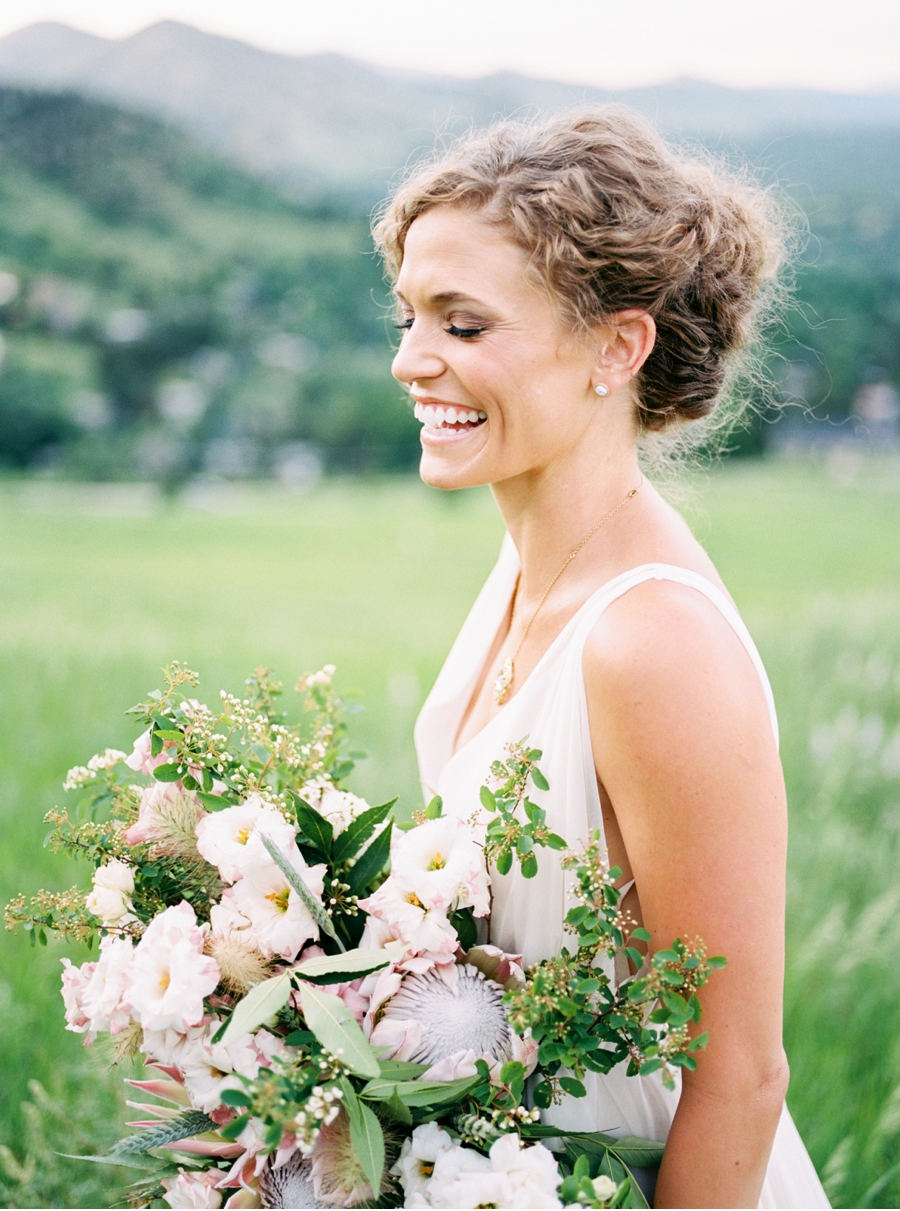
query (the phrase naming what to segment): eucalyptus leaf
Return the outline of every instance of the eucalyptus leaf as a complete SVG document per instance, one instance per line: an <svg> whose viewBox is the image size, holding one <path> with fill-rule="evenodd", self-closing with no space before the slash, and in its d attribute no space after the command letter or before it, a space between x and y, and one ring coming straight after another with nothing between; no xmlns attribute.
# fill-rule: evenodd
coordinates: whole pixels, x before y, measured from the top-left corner
<svg viewBox="0 0 900 1211"><path fill-rule="evenodd" d="M321 930L334 940L342 952L347 949L337 935L331 920L321 903L309 890L299 873L287 860L271 839L260 830L259 835L267 851L278 866L292 888L302 900L310 915Z"/></svg>
<svg viewBox="0 0 900 1211"><path fill-rule="evenodd" d="M361 1076L376 1078L381 1075L378 1060L351 1012L340 998L310 985L303 985L300 991L304 1016L308 1027L316 1036L321 1045L332 1054L338 1056L346 1067Z"/></svg>
<svg viewBox="0 0 900 1211"><path fill-rule="evenodd" d="M344 1094L343 1103L348 1115L352 1148L372 1189L375 1201L379 1198L385 1158L385 1149L383 1132L377 1116L359 1100L349 1082L345 1079L341 1082Z"/></svg>
<svg viewBox="0 0 900 1211"><path fill-rule="evenodd" d="M378 950L354 949L341 954L329 956L319 956L303 961L292 968L293 974L307 980L315 981L333 975L338 978L324 982L346 982L388 966L395 956L395 952L384 949Z"/></svg>
<svg viewBox="0 0 900 1211"><path fill-rule="evenodd" d="M237 1004L229 1019L213 1036L213 1042L220 1042L226 1045L259 1027L264 1022L277 1013L287 1004L291 990L291 977L289 972L284 972L254 986Z"/></svg>
<svg viewBox="0 0 900 1211"><path fill-rule="evenodd" d="M419 1080L414 1080L402 1082L379 1079L371 1080L362 1090L360 1096L375 1101L390 1101L396 1094L408 1107L420 1107L441 1105L462 1100L481 1080L478 1075L446 1082Z"/></svg>

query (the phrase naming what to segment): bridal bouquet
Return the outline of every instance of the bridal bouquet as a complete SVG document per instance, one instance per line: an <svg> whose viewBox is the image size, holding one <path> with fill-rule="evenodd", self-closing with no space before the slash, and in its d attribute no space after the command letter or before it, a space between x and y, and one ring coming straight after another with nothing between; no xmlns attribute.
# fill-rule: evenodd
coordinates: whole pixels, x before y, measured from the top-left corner
<svg viewBox="0 0 900 1211"><path fill-rule="evenodd" d="M595 835L577 852L547 828L545 811L529 797L529 784L546 791L538 750L514 744L494 767L469 820L445 817L438 799L406 826L394 823L391 803L373 807L343 788L354 762L345 752L347 707L333 690L331 665L300 680L311 725L291 726L276 704L282 688L265 669L255 672L242 699L223 693L215 711L184 694L197 676L177 664L166 670L166 688L132 710L146 726L131 754L109 749L69 772L65 787L76 799L74 810L52 810L50 844L93 863L93 890L20 896L7 907L7 923L45 944L48 929L98 948L96 958L77 967L64 958L63 989L67 1027L91 1041L107 1034L116 1059L141 1054L153 1076L128 1082L149 1101L129 1101L142 1117L104 1160L139 1172L127 1195L131 1204L179 1207L330 1206L476 1207L647 1206L633 1169L658 1165L663 1146L651 1141L566 1131L540 1123L540 1112L564 1095L585 1096L585 1073L604 1073L624 1060L631 1075L693 1066L706 1037L689 1033L701 1016L696 991L723 961L680 941L648 960L635 946L651 939L620 910L616 878ZM534 876L540 847L565 851L561 863L571 874L573 905L565 921L573 942L556 957L524 972L520 957L479 941L479 923L490 911L490 867ZM615 978L624 961L636 974Z"/></svg>

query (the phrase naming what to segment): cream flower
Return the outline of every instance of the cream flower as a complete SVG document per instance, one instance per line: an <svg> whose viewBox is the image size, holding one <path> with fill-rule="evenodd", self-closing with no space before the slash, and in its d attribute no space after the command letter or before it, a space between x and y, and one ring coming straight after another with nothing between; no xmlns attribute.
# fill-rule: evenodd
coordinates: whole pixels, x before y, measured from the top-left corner
<svg viewBox="0 0 900 1211"><path fill-rule="evenodd" d="M229 908L240 914L249 923L245 937L263 954L293 960L305 942L318 937L319 929L302 900L275 862L263 851L262 855L255 856L243 867L242 876L223 898L223 905L227 899ZM292 839L293 851L285 855L313 896L320 897L324 887L325 864L308 867Z"/></svg>
<svg viewBox="0 0 900 1211"><path fill-rule="evenodd" d="M221 1023L213 1019L187 1046L173 1052L173 1060L182 1072L185 1087L189 1094L194 1107L208 1113L216 1109L221 1103L221 1096L225 1090L243 1088L241 1077L255 1079L263 1063L253 1035L247 1034L225 1046L211 1043L211 1037Z"/></svg>
<svg viewBox="0 0 900 1211"><path fill-rule="evenodd" d="M123 1001L127 980L127 971L134 954L134 948L130 940L110 935L101 940L99 957L97 961L84 964L81 968L74 967L68 959L63 959L63 995L66 1011L67 1030L87 1034L86 1043L91 1043L99 1032L119 1033L129 1025L132 1019L128 1008Z"/></svg>
<svg viewBox="0 0 900 1211"><path fill-rule="evenodd" d="M390 1171L399 1178L405 1196L404 1207L430 1205L424 1198L424 1193L428 1186L438 1157L454 1147L453 1139L444 1129L432 1122L416 1128L403 1144L397 1161ZM417 1197L423 1201L414 1202Z"/></svg>
<svg viewBox="0 0 900 1211"><path fill-rule="evenodd" d="M437 1208L472 1208L480 1206L492 1206L506 1208L557 1208L562 1206L556 1193L562 1177L551 1153L540 1144L523 1148L518 1134L510 1133L494 1141L487 1159L474 1150L457 1145L437 1156L431 1180L423 1192L430 1206Z"/></svg>
<svg viewBox="0 0 900 1211"><path fill-rule="evenodd" d="M93 876L93 891L86 897L86 908L100 919L105 926L121 924L135 920L130 897L134 890L134 881L133 868L119 859L113 858L106 864L96 869Z"/></svg>
<svg viewBox="0 0 900 1211"><path fill-rule="evenodd" d="M168 908L151 922L134 951L127 973L126 999L134 1017L145 1030L185 1029L200 1022L204 1013L203 1001L218 985L220 973L216 961L202 952L209 926L198 926L193 908L185 900L178 905Z"/></svg>
<svg viewBox="0 0 900 1211"><path fill-rule="evenodd" d="M295 832L279 811L254 792L241 804L204 816L196 826L197 848L203 858L218 868L223 879L230 883L240 879L246 864L268 855L257 833L260 828L288 858L296 851Z"/></svg>
<svg viewBox="0 0 900 1211"><path fill-rule="evenodd" d="M151 754L151 729L148 729L138 737L134 744L132 753L125 758L125 764L135 772L150 775L156 767L167 759L162 750L155 758Z"/></svg>
<svg viewBox="0 0 900 1211"><path fill-rule="evenodd" d="M390 879L415 894L426 911L437 910L447 913L459 908L473 906L476 916L486 915L490 911L489 888L490 882L481 846L477 843L475 833L462 821L450 816L426 821L409 831L396 833L392 846Z"/></svg>
<svg viewBox="0 0 900 1211"><path fill-rule="evenodd" d="M325 778L319 778L304 785L299 792L299 797L331 823L335 836L343 832L355 818L370 808L369 804L363 799L351 793L340 790Z"/></svg>
<svg viewBox="0 0 900 1211"><path fill-rule="evenodd" d="M172 1208L219 1208L222 1204L222 1195L216 1186L221 1177L221 1171L217 1169L210 1169L202 1171L189 1171L179 1168L178 1176L174 1178L164 1178L161 1183L165 1190L164 1201Z"/></svg>
<svg viewBox="0 0 900 1211"><path fill-rule="evenodd" d="M404 886L400 880L390 876L373 895L358 902L361 908L384 922L395 939L400 940L409 951L417 953L428 952L451 954L458 949L458 937L445 912L439 909L427 910L421 902L416 892Z"/></svg>

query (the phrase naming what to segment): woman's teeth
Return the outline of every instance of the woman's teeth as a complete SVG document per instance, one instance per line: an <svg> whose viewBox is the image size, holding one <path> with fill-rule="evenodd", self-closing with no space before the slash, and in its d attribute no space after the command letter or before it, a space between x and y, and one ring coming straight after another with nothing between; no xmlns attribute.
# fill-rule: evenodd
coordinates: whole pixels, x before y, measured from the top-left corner
<svg viewBox="0 0 900 1211"><path fill-rule="evenodd" d="M414 407L414 417L427 427L434 429L462 425L469 425L476 426L487 419L486 412L471 409L416 403Z"/></svg>

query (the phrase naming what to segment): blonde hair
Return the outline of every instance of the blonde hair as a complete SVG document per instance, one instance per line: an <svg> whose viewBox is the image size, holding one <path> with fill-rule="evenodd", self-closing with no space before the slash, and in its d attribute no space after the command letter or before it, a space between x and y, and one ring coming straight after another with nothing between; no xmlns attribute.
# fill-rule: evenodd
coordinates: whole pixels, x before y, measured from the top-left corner
<svg viewBox="0 0 900 1211"><path fill-rule="evenodd" d="M402 263L407 232L416 218L434 206L451 205L479 211L529 254L529 272L547 289L571 327L586 329L626 309L640 308L655 318L657 343L635 381L639 427L647 434L708 416L715 408L737 353L750 347L773 293L784 250L784 227L768 192L676 152L641 118L619 107L609 106L560 116L538 123L503 122L458 140L446 153L414 168L389 200L373 231L390 277L396 278Z"/></svg>

